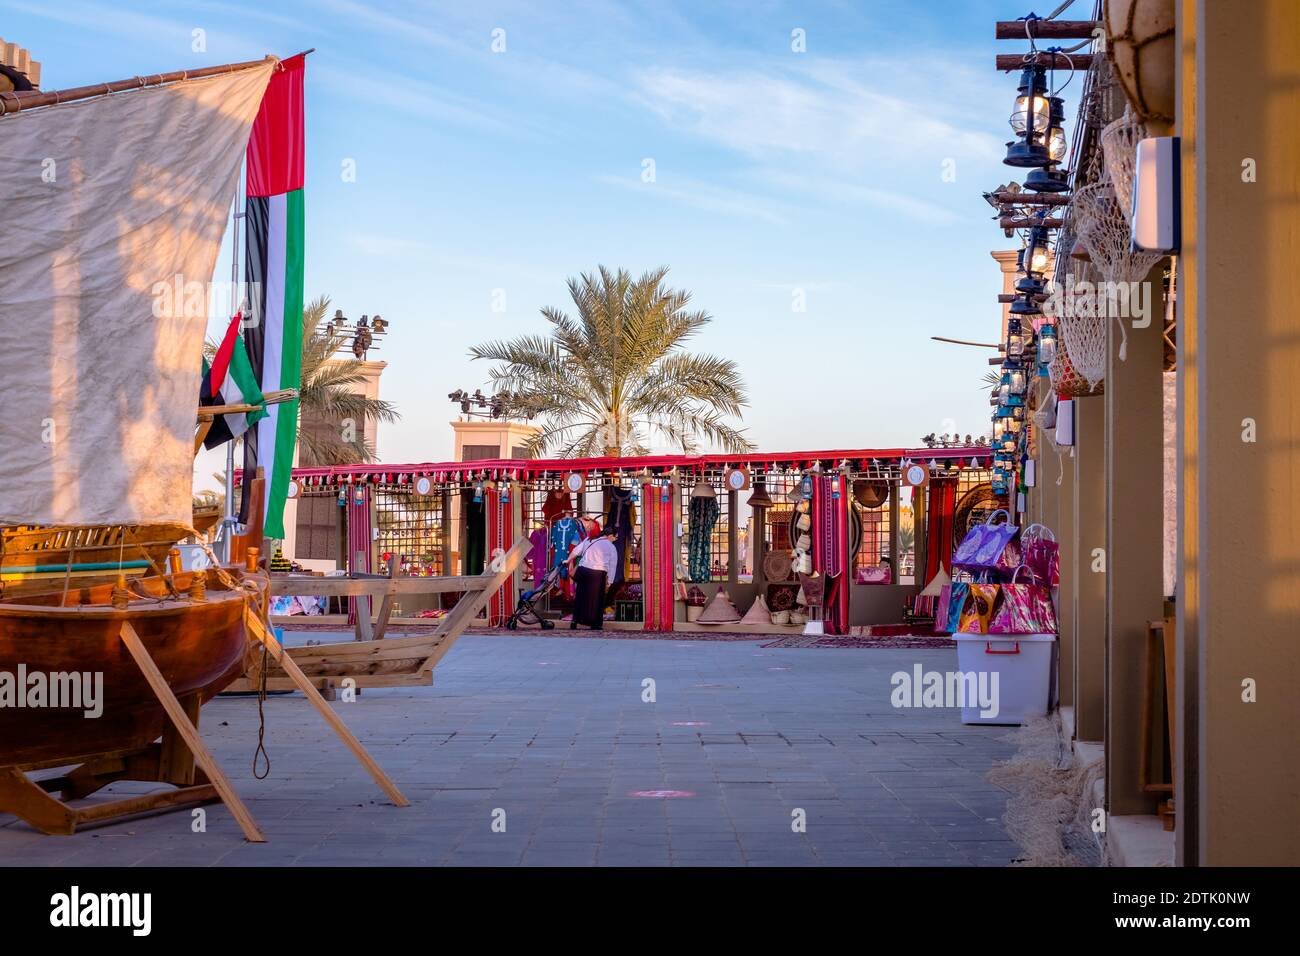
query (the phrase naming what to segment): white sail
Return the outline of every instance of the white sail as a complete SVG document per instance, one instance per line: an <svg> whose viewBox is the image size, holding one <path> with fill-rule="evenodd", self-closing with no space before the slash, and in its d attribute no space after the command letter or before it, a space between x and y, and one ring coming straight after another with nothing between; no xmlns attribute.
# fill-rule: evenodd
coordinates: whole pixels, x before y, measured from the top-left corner
<svg viewBox="0 0 1300 956"><path fill-rule="evenodd" d="M0 524L82 525L190 522L194 430L209 285L250 132L274 64L0 117L0 207L7 238L0 248ZM182 289L201 286L205 294L175 297L178 279Z"/></svg>

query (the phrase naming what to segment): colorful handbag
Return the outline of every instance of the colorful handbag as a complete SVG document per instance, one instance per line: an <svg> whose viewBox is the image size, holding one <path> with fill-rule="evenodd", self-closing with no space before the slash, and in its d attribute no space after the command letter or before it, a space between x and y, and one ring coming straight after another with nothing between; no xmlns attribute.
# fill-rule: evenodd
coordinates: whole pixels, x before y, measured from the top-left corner
<svg viewBox="0 0 1300 956"><path fill-rule="evenodd" d="M1020 527L1010 524L1008 511L1000 509L993 513L985 523L972 531L963 542L960 555L954 555L953 566L972 572L1001 572L1005 574L1013 570L1019 563L1006 567L1004 554L1009 544L1019 539ZM998 515L1004 516L1004 521L998 525L994 523ZM973 537L976 531L981 532L978 538Z"/></svg>
<svg viewBox="0 0 1300 956"><path fill-rule="evenodd" d="M1033 572L1028 566L1023 565L1014 572L1011 582L1001 585L998 606L989 624L987 633L1020 635L1029 634L1057 634L1058 624L1050 589L1045 585L1033 580ZM1027 572L1032 580L1023 583L1018 581L1021 571Z"/></svg>
<svg viewBox="0 0 1300 956"><path fill-rule="evenodd" d="M949 587L949 599L942 622L944 631L951 633L958 632L963 608L969 596L970 584L966 582L953 582ZM940 618L936 618L937 623Z"/></svg>
<svg viewBox="0 0 1300 956"><path fill-rule="evenodd" d="M1042 524L1036 523L1027 527L1021 536L1022 563L1027 566L1037 580L1051 587L1059 586L1059 546L1052 532Z"/></svg>
<svg viewBox="0 0 1300 956"><path fill-rule="evenodd" d="M969 595L960 614L958 632L963 633L973 633L984 634L989 633L989 626L1001 585L995 584L970 584Z"/></svg>

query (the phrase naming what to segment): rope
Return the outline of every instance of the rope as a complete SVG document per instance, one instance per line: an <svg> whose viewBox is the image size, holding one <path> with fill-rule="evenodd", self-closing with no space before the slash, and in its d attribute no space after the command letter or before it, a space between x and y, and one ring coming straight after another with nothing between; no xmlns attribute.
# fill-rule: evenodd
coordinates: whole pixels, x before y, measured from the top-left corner
<svg viewBox="0 0 1300 956"><path fill-rule="evenodd" d="M262 658L259 681L258 699L258 715L259 719L258 742L252 759L252 769L254 777L259 780L264 779L269 775L271 768L271 763L268 752L265 747L264 738L266 726L264 710L264 704L267 697L268 647L263 643L262 648ZM264 771L258 772L259 758L264 761L265 767Z"/></svg>

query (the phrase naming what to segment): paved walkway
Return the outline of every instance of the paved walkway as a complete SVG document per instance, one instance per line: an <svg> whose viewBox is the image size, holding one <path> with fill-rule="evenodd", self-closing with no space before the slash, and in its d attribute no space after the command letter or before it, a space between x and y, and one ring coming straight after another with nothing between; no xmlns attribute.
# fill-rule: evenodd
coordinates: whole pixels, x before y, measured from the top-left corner
<svg viewBox="0 0 1300 956"><path fill-rule="evenodd" d="M220 698L203 710L203 733L269 838L267 845L246 844L223 806L208 806L206 833L191 833L191 815L183 811L86 831L71 838L45 837L0 815L0 864L223 865L1005 865L1018 855L1000 824L1006 795L983 779L991 763L1010 754L1005 728L964 726L952 710L896 710L889 705L890 675L920 662L927 670L956 667L952 650L763 650L758 644L476 636L463 638L437 669L433 688L368 690L355 702L334 705L414 804L395 809L298 694L266 702L266 745L273 763L269 779L255 780L250 772L258 721L254 698ZM656 703L642 702L645 680L653 680ZM806 821L806 832L793 832L796 810Z"/></svg>

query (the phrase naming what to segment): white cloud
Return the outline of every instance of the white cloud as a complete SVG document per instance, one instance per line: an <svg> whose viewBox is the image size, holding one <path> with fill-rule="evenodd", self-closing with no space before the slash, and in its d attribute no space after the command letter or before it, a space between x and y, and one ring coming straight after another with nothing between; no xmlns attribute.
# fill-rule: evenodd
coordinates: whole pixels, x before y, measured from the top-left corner
<svg viewBox="0 0 1300 956"><path fill-rule="evenodd" d="M638 178L603 175L596 178L600 182L643 194L652 199L666 199L707 211L761 220L782 226L787 220L772 209L770 201L765 198L693 180L676 180L673 184L662 181L647 184Z"/></svg>

